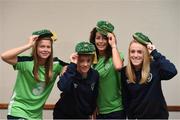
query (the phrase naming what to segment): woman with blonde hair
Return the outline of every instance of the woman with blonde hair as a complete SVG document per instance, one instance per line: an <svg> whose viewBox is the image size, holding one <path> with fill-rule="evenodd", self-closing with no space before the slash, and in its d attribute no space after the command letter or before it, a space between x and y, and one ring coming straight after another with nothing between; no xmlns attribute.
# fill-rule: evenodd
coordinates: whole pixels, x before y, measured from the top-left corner
<svg viewBox="0 0 180 120"><path fill-rule="evenodd" d="M133 39L129 45L128 62L127 66L123 67L121 71L121 75L123 90L123 101L125 110L128 118L133 119L168 119L169 113L168 115L167 105L164 97L163 94L161 86L161 80L168 80L174 77L177 73L177 71L173 63L172 63L168 60L160 53L155 49L155 47L149 39L148 37L141 33L138 32L133 35Z"/></svg>
<svg viewBox="0 0 180 120"><path fill-rule="evenodd" d="M140 45L142 49L142 51L144 55L143 55L143 58L142 59L143 62L142 62L142 65L139 64L139 66L138 65L137 66L134 64L134 66L132 65L133 63L131 62L131 59L128 59L128 64L127 63L126 72L127 72L127 76L128 76L130 82L135 83L136 80L135 71L137 69L137 70L140 69L142 67L142 72L141 73L142 73L142 75L140 82L142 84L142 83L145 83L147 80L150 71L150 63L152 60L147 48L146 48L147 47L142 45L142 46ZM136 40L131 41L130 46L135 43L137 43L138 44L138 42ZM129 54L128 55L129 55L129 58L130 58L130 51L131 51L130 47L129 47L129 50L128 50L129 51ZM138 51L138 52L141 52L141 51ZM135 68L134 66L136 66ZM133 51L133 52L135 52Z"/></svg>
<svg viewBox="0 0 180 120"><path fill-rule="evenodd" d="M67 64L57 58L58 57L53 58L53 43L54 37L52 32L48 30L44 29L46 30L41 30L33 32L32 36L29 37L28 43L22 46L6 51L0 55L3 60L11 65L13 65L14 69L18 71L18 75L17 76L15 85L13 90L13 94L10 101L8 108L8 112L7 119L42 119L42 115L43 107L52 89L55 82L56 78L61 71L63 66ZM34 49L33 50L31 55L19 55L30 48Z"/></svg>

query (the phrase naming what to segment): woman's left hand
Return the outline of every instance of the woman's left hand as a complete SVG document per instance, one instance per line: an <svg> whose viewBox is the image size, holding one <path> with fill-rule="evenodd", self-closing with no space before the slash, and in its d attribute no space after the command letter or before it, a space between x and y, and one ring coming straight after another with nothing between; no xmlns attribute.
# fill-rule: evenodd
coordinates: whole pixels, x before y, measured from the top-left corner
<svg viewBox="0 0 180 120"><path fill-rule="evenodd" d="M150 43L148 43L147 46L147 48L149 52L149 54L155 49L155 45L154 45Z"/></svg>
<svg viewBox="0 0 180 120"><path fill-rule="evenodd" d="M110 45L112 48L115 47L116 47L116 39L114 34L112 33L108 33L107 38L108 36L108 41Z"/></svg>

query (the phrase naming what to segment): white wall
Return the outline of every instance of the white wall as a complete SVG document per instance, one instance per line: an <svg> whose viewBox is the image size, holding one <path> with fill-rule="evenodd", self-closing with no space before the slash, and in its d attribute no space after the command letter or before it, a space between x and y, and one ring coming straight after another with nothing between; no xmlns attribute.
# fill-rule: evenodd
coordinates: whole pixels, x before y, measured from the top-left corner
<svg viewBox="0 0 180 120"><path fill-rule="evenodd" d="M0 53L11 48L20 46L27 43L27 38L31 35L32 31L47 28L54 30L58 33L58 41L54 44L54 48L55 55L60 57L63 61L69 61L69 55L74 51L74 47L77 42L84 40L88 41L90 32L93 27L95 27L97 20L104 19L110 21L115 25L115 33L117 37L119 50L124 52L126 58L128 46L134 32L139 31L143 32L148 35L155 45L157 49L167 56L176 66L179 72L180 68L180 35L180 1L178 0L104 0L37 0L0 0ZM0 103L8 103L10 98L15 81L16 73L12 68L12 67L0 60ZM180 105L180 77L179 74L170 81L163 82L163 88L165 97L167 101L168 105ZM55 85L47 103L55 103L59 97L59 91Z"/></svg>
<svg viewBox="0 0 180 120"><path fill-rule="evenodd" d="M2 48L3 41L2 40L2 28L1 30L2 26L2 19L0 19L0 51L4 50ZM1 70L2 72L2 62L0 60L0 82L2 83L2 79L3 79L2 74ZM0 17L3 17L1 16L2 14L2 4L0 4ZM0 100L2 98L2 94L0 92ZM2 88L2 84L1 84L0 83L0 88Z"/></svg>

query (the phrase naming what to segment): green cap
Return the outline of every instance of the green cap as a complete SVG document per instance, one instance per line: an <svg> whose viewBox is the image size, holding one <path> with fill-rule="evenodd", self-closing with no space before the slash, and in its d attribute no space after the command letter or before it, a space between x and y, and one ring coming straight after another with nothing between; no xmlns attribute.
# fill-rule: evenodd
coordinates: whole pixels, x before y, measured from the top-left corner
<svg viewBox="0 0 180 120"><path fill-rule="evenodd" d="M79 54L95 54L95 47L92 43L86 42L83 41L83 42L78 43L75 48L75 51Z"/></svg>
<svg viewBox="0 0 180 120"><path fill-rule="evenodd" d="M51 31L46 29L41 30L35 31L31 34L34 35L39 35L39 37L52 37L53 35Z"/></svg>
<svg viewBox="0 0 180 120"><path fill-rule="evenodd" d="M139 43L147 45L149 42L152 43L148 37L142 33L141 32L137 32L133 34L133 38L139 42Z"/></svg>
<svg viewBox="0 0 180 120"><path fill-rule="evenodd" d="M97 31L101 33L102 34L107 36L108 32L112 33L114 29L114 26L109 22L101 20L102 21L98 21L97 24L97 28L96 26Z"/></svg>

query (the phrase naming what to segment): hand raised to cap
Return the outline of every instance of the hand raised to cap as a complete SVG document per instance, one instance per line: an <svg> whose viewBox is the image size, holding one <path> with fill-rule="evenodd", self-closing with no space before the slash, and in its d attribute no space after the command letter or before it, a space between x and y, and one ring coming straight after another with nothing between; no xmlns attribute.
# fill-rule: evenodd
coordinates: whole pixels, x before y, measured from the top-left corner
<svg viewBox="0 0 180 120"><path fill-rule="evenodd" d="M33 35L29 37L28 41L28 45L31 47L32 47L37 39L38 39L39 35Z"/></svg>
<svg viewBox="0 0 180 120"><path fill-rule="evenodd" d="M153 44L149 42L147 45L148 52L150 53L157 48L154 47L156 46L154 45Z"/></svg>
<svg viewBox="0 0 180 120"><path fill-rule="evenodd" d="M78 58L78 54L76 53L72 53L70 56L70 61L73 63L77 64Z"/></svg>
<svg viewBox="0 0 180 120"><path fill-rule="evenodd" d="M112 33L108 33L107 38L108 36L108 41L110 45L112 48L116 47L116 39L114 34Z"/></svg>

